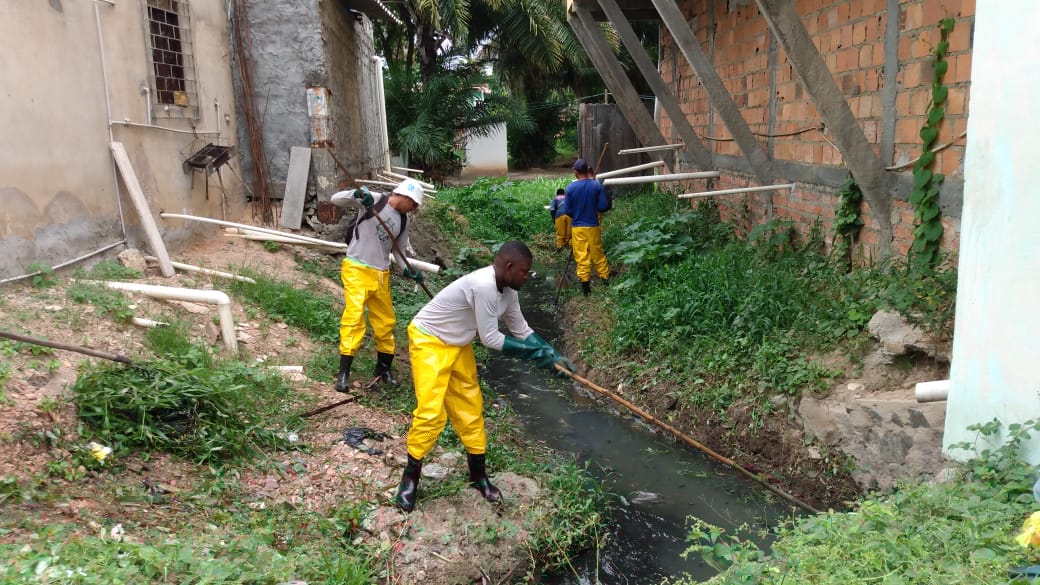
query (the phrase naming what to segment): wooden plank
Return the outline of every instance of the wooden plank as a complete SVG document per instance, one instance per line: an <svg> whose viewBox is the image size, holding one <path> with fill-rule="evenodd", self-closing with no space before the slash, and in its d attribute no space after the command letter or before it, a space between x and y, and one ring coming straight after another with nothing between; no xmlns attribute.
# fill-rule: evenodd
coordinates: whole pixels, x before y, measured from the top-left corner
<svg viewBox="0 0 1040 585"><path fill-rule="evenodd" d="M891 217L891 196L887 190L889 178L884 170L880 159L867 139L860 125L803 23L794 3L789 0L756 0L760 12L787 56L789 62L801 80L830 132L830 137L845 159L846 164L862 190L878 229L878 244L882 254L890 254L893 232Z"/></svg>
<svg viewBox="0 0 1040 585"><path fill-rule="evenodd" d="M692 159L692 163L702 170L710 170L714 168L710 152L698 138L674 95L661 76L656 66L647 54L634 30L615 0L599 0L599 4L619 35L643 76L659 100L669 118L673 123L686 147L686 153Z"/></svg>
<svg viewBox="0 0 1040 585"><path fill-rule="evenodd" d="M121 142L110 142L110 148L131 200L139 216L149 244L154 255L158 260L161 273L165 277L170 277L174 275L175 271L160 233L152 215L146 198L141 188L124 146Z"/></svg>
<svg viewBox="0 0 1040 585"><path fill-rule="evenodd" d="M666 26L707 93L712 106L722 119L747 160L759 184L767 185L772 183L771 162L761 145L751 131L738 108L711 62L705 54L692 30L674 0L652 0ZM771 200L766 200L766 204L771 216Z"/></svg>
<svg viewBox="0 0 1040 585"><path fill-rule="evenodd" d="M291 147L290 160L283 200L280 222L281 226L293 229L300 229L302 221L311 156L311 149L307 147Z"/></svg>
<svg viewBox="0 0 1040 585"><path fill-rule="evenodd" d="M596 23L586 9L576 4L572 4L572 12L568 17L568 22L586 51L594 66L615 98L620 109L644 147L667 144L636 90L632 85ZM672 152L660 151L651 154L652 158L665 161L669 166L673 165L675 158Z"/></svg>

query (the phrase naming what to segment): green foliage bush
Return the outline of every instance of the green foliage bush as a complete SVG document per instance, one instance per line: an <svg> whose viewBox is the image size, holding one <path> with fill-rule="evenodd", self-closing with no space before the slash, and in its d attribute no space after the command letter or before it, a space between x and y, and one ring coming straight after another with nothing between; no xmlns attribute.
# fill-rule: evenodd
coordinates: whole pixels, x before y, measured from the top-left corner
<svg viewBox="0 0 1040 585"><path fill-rule="evenodd" d="M1008 426L1008 441L997 449L985 450L965 466L959 479L936 485L921 483L903 485L893 494L875 495L863 501L852 512L820 514L795 520L779 528L769 557L753 543L703 523L695 523L688 539L695 543L685 554L695 554L724 572L708 582L716 585L804 583L823 585L845 585L851 583L907 584L978 584L1009 583L1008 570L1033 563L1036 554L1018 546L1013 539L1025 518L1038 507L1030 491L1038 469L1021 461L1021 446L1031 433L1040 429L1035 421ZM990 439L1003 429L999 422L971 427ZM688 579L679 579L674 585L694 583Z"/></svg>
<svg viewBox="0 0 1040 585"><path fill-rule="evenodd" d="M158 451L170 453L201 463L220 463L229 459L251 456L272 448L281 449L290 447L283 432L298 425L298 421L278 409L291 398L290 387L276 374L232 361L214 363L205 348L190 346L183 355L175 355L156 362L127 366L106 363L89 366L72 387L78 415L91 429L97 440L112 447L116 452L139 449L148 452Z"/></svg>

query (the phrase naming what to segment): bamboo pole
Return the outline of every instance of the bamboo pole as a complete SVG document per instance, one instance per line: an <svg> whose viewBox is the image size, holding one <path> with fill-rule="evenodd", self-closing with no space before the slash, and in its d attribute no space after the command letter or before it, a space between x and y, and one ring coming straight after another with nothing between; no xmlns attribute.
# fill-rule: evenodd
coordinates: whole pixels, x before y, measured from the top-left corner
<svg viewBox="0 0 1040 585"><path fill-rule="evenodd" d="M710 457L735 469L742 474L760 484L778 496L791 503L813 513L820 513L820 511L790 495L769 483L761 476L751 472L731 459L720 454L692 438L670 425L656 418L629 401L575 373L571 372L557 363L556 369L583 385L612 400L622 405L643 419L668 432L678 439L698 449Z"/></svg>
<svg viewBox="0 0 1040 585"><path fill-rule="evenodd" d="M795 183L789 184L781 184L762 186L739 188L711 191L690 193L678 195L678 198L685 199L707 197L718 195L723 195L747 193L777 190L794 189Z"/></svg>
<svg viewBox="0 0 1040 585"><path fill-rule="evenodd" d="M126 356L112 354L84 347L36 338L0 330L0 337L4 337L13 340L36 345L80 353L86 355L105 359L133 366L133 362Z"/></svg>

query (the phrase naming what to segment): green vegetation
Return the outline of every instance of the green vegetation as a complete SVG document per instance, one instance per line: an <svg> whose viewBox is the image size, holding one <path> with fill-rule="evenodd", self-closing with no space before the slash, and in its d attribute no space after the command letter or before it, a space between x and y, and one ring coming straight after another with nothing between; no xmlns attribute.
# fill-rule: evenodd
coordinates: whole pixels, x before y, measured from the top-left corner
<svg viewBox="0 0 1040 585"><path fill-rule="evenodd" d="M847 513L829 513L793 521L779 529L770 557L751 543L714 526L696 522L688 538L696 543L685 554L695 554L724 572L708 582L717 585L755 583L761 584L804 583L843 585L850 583L988 584L1009 582L1008 570L1035 562L1036 554L1017 545L1014 538L1023 522L1038 506L1030 491L1038 469L1022 463L1020 451L1024 440L1040 429L1036 421L1008 426L1009 441L995 450L984 450L964 467L959 479L937 485L921 484L904 485L893 494L872 496ZM997 421L972 427L984 437L996 437L1002 427ZM677 585L694 583L685 579L673 582Z"/></svg>
<svg viewBox="0 0 1040 585"><path fill-rule="evenodd" d="M220 463L226 460L262 454L268 449L284 449L290 446L283 433L298 428L300 422L280 409L291 397L290 389L279 375L233 361L215 362L206 347L182 339L184 331L171 327L153 330L149 335L149 345L169 353L160 361L127 366L104 363L90 366L80 376L72 388L79 418L88 425L95 440L113 448L116 453L135 450L168 452L200 463Z"/></svg>
<svg viewBox="0 0 1040 585"><path fill-rule="evenodd" d="M76 278L85 278L99 280L131 280L141 278L143 275L140 271L126 267L114 260L108 259L99 262L92 267L87 272L79 268L76 272Z"/></svg>
<svg viewBox="0 0 1040 585"><path fill-rule="evenodd" d="M77 303L94 305L98 315L105 316L110 316L119 322L128 323L133 319L134 315L130 306L130 302L124 293L107 287L103 285L86 282L78 281L69 285L66 291L67 298Z"/></svg>
<svg viewBox="0 0 1040 585"><path fill-rule="evenodd" d="M329 343L338 343L340 312L333 306L331 296L320 294L308 289L296 288L292 283L281 281L269 276L251 271L243 270L242 274L255 279L256 285L235 280L232 287L238 297L260 308L270 317L284 322L306 331L314 341Z"/></svg>
<svg viewBox="0 0 1040 585"><path fill-rule="evenodd" d="M936 153L932 151L938 139L939 126L945 115L944 105L949 91L943 83L943 78L949 66L946 56L949 49L949 36L954 27L954 18L946 17L938 22L940 41L933 50L933 80L926 121L919 132L923 145L923 153L914 165L913 172L914 182L909 201L915 208L914 241L909 252L910 260L921 269L937 265L941 261L940 246L944 229L941 219L941 210L939 202L940 187L945 178L941 173L932 173Z"/></svg>
<svg viewBox="0 0 1040 585"><path fill-rule="evenodd" d="M481 178L471 185L441 191L432 209L434 218L441 232L450 237L455 236L454 247L460 250L458 262L465 266L459 268L467 270L489 264L490 258L468 247L463 237L478 241L493 249L508 240L517 239L523 241L533 248L541 242L548 246L546 239L553 229L551 218L545 208L553 198L557 189L566 186L567 179L538 179L531 181L512 181L507 179Z"/></svg>
<svg viewBox="0 0 1040 585"><path fill-rule="evenodd" d="M351 545L356 527L350 522L354 512L348 506L323 515L296 508L278 508L271 510L254 510L225 504L204 526L189 526L171 533L168 528L115 524L99 526L94 534L84 534L76 526L63 524L43 524L30 521L21 530L35 534L26 543L0 543L0 581L7 583L64 583L81 585L123 583L284 583L300 579L312 584L362 585L374 582L376 570L369 550ZM0 503L6 491L5 483L0 480Z"/></svg>
<svg viewBox="0 0 1040 585"><path fill-rule="evenodd" d="M31 278L31 286L36 289L53 287L59 282L52 267L45 263L41 262L35 262L26 267L27 273L36 273Z"/></svg>
<svg viewBox="0 0 1040 585"><path fill-rule="evenodd" d="M768 398L779 393L793 395L825 388L833 373L813 362L809 355L840 349L850 351L876 309L889 307L910 316L938 336L950 325L956 278L953 270L926 271L900 266L870 266L848 272L845 262L832 263L822 252L822 234L815 228L804 241L797 238L789 221L777 221L755 228L746 242L735 239L732 227L720 221L715 205L703 202L696 210L679 209L670 194L645 194L616 201L617 215L607 220L608 258L625 266L608 294L614 327L609 335L590 336L583 350L589 353L612 349L620 360L628 354L640 355L644 367L663 367L678 389L672 395L678 409L693 406L723 415L734 402L751 402L760 414L770 408Z"/></svg>

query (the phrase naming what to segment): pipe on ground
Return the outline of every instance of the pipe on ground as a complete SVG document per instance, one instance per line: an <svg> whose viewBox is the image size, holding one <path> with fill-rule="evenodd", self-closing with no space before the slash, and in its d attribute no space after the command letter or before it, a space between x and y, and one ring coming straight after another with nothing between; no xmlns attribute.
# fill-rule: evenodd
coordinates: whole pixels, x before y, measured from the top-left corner
<svg viewBox="0 0 1040 585"><path fill-rule="evenodd" d="M171 261L171 264L176 268L188 272L192 272L224 278L236 280L252 284L256 284L255 280L251 278L221 271L199 267L192 265ZM144 259L150 262L156 262L159 260L152 256L145 256Z"/></svg>
<svg viewBox="0 0 1040 585"><path fill-rule="evenodd" d="M950 380L940 380L936 381L923 382L915 384L915 397L919 403L947 401L948 395Z"/></svg>
<svg viewBox="0 0 1040 585"><path fill-rule="evenodd" d="M221 334L228 349L233 353L237 353L237 337L231 305L231 301L226 293L216 290L203 290L161 286L145 284L109 281L83 281L93 284L106 286L110 288L131 292L137 292L153 298L212 304L217 306Z"/></svg>
<svg viewBox="0 0 1040 585"><path fill-rule="evenodd" d="M271 229L197 216L182 214L167 213L163 212L159 217L178 219L191 220L228 227L232 227L254 232L289 238L318 245L327 246L346 249L346 244L323 240Z"/></svg>

